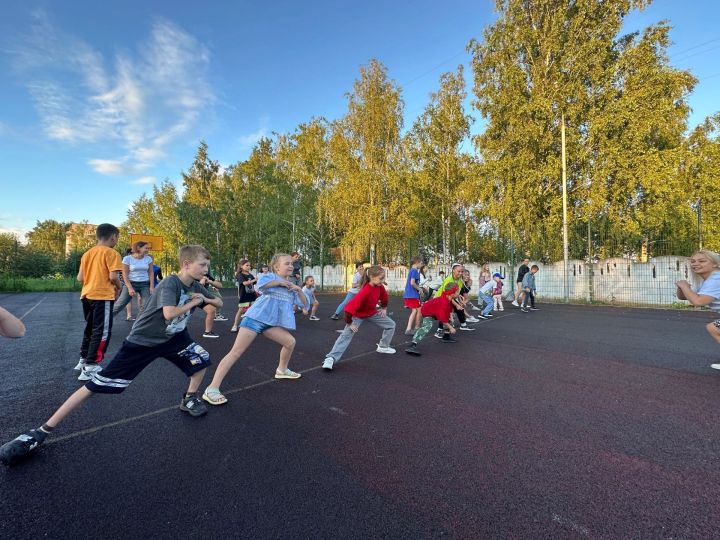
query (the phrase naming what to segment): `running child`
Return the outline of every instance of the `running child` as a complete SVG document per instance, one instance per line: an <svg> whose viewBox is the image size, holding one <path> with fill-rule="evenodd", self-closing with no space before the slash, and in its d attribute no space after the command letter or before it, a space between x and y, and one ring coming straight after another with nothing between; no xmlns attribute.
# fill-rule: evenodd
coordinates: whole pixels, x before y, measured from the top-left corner
<svg viewBox="0 0 720 540"><path fill-rule="evenodd" d="M80 371L78 380L89 381L93 372L99 371L110 341L113 322L113 307L122 285L118 274L124 269L119 254L113 249L119 239L119 230L112 224L105 223L98 226L96 230L97 245L86 252L81 258L77 281L82 282L81 299L84 318L86 322L80 349L80 359L74 369Z"/></svg>
<svg viewBox="0 0 720 540"><path fill-rule="evenodd" d="M693 276L694 286L684 280L676 281L678 299L689 301L693 306L708 306L716 313L720 313L720 254L707 250L698 250L690 257L690 265ZM706 330L715 341L720 345L720 318L706 325ZM709 367L720 370L720 363L714 363Z"/></svg>
<svg viewBox="0 0 720 540"><path fill-rule="evenodd" d="M316 316L316 314L320 302L316 299L315 292L315 281L313 276L306 276L303 285L302 291L307 300L306 306L303 310L303 315L308 315L308 309L310 312L309 320L315 321L321 320Z"/></svg>
<svg viewBox="0 0 720 540"><path fill-rule="evenodd" d="M385 277L385 272L381 266L371 266L365 270L359 285L360 290L345 306L345 317L346 326L337 339L331 351L327 354L322 366L324 370L331 371L335 363L339 361L351 342L354 335L365 320L369 320L383 329L382 337L375 352L387 354L393 354L397 351L389 345L395 331L395 322L387 316L388 293L383 284ZM376 309L379 302L380 310Z"/></svg>
<svg viewBox="0 0 720 540"><path fill-rule="evenodd" d="M234 333L238 331L238 324L242 316L251 306L257 300L258 296L255 290L255 286L257 279L250 273L251 267L250 262L246 259L241 259L238 264L236 275L236 280L238 287L238 309L232 326L230 332Z"/></svg>
<svg viewBox="0 0 720 540"><path fill-rule="evenodd" d="M115 356L102 373L93 372L90 381L71 395L41 427L29 430L0 448L0 460L7 465L12 464L34 451L59 424L71 413L80 407L95 393L121 394L143 370L159 357L166 358L189 377L189 385L181 400L180 409L192 416L202 416L208 411L196 395L206 369L210 364L209 353L190 338L186 328L193 309L206 303L220 308L222 301L212 297L198 282L207 271L210 255L204 247L195 245L181 247L178 256L181 271L161 281L154 295L150 297L128 336Z"/></svg>
<svg viewBox="0 0 720 540"><path fill-rule="evenodd" d="M257 336L262 334L267 338L281 345L279 361L274 377L278 379L299 379L301 375L288 369L289 361L295 346L295 339L288 330L295 330L296 325L293 307L307 305L307 300L301 288L290 281L293 271L293 260L291 255L279 253L273 256L270 265L272 271L261 276L257 286L263 293L257 301L247 310L238 330L234 345L218 365L212 380L202 396L204 400L213 405L221 405L227 402L227 398L220 392L220 386L231 368L240 358Z"/></svg>
<svg viewBox="0 0 720 540"><path fill-rule="evenodd" d="M417 330L412 339L411 346L405 349L406 353L417 356L421 355L417 347L420 341L421 342L432 329L435 319L443 326L444 330L442 339L443 343L452 343L457 341L450 337L451 334L455 334L456 330L450 321L450 319L453 309L461 309L463 304L459 301L460 295L459 289L456 284L450 284L439 296L423 304L421 308L422 320L422 327Z"/></svg>
<svg viewBox="0 0 720 540"><path fill-rule="evenodd" d="M406 329L405 335L414 335L416 331L420 328L422 317L420 313L421 300L421 289L420 284L421 275L419 270L423 265L421 257L415 256L410 260L411 266L407 278L403 296L404 300L404 307L411 310Z"/></svg>

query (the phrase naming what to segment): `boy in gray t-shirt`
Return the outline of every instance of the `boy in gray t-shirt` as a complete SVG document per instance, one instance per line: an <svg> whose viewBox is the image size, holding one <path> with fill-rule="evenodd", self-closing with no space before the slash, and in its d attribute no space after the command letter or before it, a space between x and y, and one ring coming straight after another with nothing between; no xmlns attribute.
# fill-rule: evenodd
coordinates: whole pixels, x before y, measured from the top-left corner
<svg viewBox="0 0 720 540"><path fill-rule="evenodd" d="M205 405L196 395L206 369L211 364L208 352L193 341L186 329L187 324L194 308L206 304L221 308L222 300L214 297L197 281L207 273L210 255L204 247L195 245L181 247L179 251L180 270L178 274L164 279L155 290L122 346L110 363L102 371L93 373L90 381L71 395L46 423L39 428L30 430L0 447L0 461L9 465L28 455L44 441L47 436L60 422L81 405L94 393L122 393L140 372L158 357L164 357L184 372L190 379L189 386L180 405L181 410L193 416L202 416L208 411Z"/></svg>

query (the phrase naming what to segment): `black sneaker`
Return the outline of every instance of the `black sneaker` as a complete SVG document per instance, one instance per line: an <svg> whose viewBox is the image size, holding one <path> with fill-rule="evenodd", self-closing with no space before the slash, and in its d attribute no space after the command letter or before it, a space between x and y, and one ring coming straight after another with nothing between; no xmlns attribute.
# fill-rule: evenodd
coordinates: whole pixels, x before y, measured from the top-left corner
<svg viewBox="0 0 720 540"><path fill-rule="evenodd" d="M521 308L520 311L524 313L528 313L529 311L529 310L525 308Z"/></svg>
<svg viewBox="0 0 720 540"><path fill-rule="evenodd" d="M436 331L434 335L435 335L436 338L443 339L443 333L442 329L440 329Z"/></svg>
<svg viewBox="0 0 720 540"><path fill-rule="evenodd" d="M203 337L206 338L219 338L219 336L218 334L211 331L208 331L203 333Z"/></svg>
<svg viewBox="0 0 720 540"><path fill-rule="evenodd" d="M450 334L447 334L443 336L442 341L444 343L455 343L458 341L450 336Z"/></svg>
<svg viewBox="0 0 720 540"><path fill-rule="evenodd" d="M335 314L332 314L330 317L330 319L335 320L339 320L339 315Z"/></svg>
<svg viewBox="0 0 720 540"><path fill-rule="evenodd" d="M0 447L0 461L6 465L12 465L25 458L39 446L42 444L47 436L43 431L32 429Z"/></svg>
<svg viewBox="0 0 720 540"><path fill-rule="evenodd" d="M184 397L182 402L180 406L180 410L186 412L192 416L196 417L204 415L207 413L207 406L199 399L194 395Z"/></svg>
<svg viewBox="0 0 720 540"><path fill-rule="evenodd" d="M408 354L415 356L421 356L421 354L417 348L417 344L416 343L412 343L410 347L406 348L405 351Z"/></svg>
<svg viewBox="0 0 720 540"><path fill-rule="evenodd" d="M530 310L533 311L537 311L541 309L536 307L535 307L531 307Z"/></svg>

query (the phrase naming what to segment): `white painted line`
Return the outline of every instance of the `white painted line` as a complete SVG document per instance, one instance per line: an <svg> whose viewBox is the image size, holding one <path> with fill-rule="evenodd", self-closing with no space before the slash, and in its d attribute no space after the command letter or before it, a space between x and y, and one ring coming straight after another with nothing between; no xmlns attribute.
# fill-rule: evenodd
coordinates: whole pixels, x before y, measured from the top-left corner
<svg viewBox="0 0 720 540"><path fill-rule="evenodd" d="M589 536L589 531L586 527L582 526L567 518L565 518L556 514L552 514L552 521L561 525L566 526L575 532L583 536Z"/></svg>
<svg viewBox="0 0 720 540"><path fill-rule="evenodd" d="M167 412L178 409L178 405L174 405L145 413L135 416L124 418L116 421L75 432L65 435L51 438L45 444L47 445L72 439L87 435L109 428L122 425L154 416ZM224 395L234 394L266 385L271 383L288 384L273 378L239 388L223 391ZM342 364L371 354L375 354L376 350L371 350L342 360ZM321 369L322 366L317 366L298 372L304 374ZM259 373L259 370L254 370Z"/></svg>
<svg viewBox="0 0 720 540"><path fill-rule="evenodd" d="M329 407L329 410L338 414L342 416L346 416L348 414L343 409L335 407Z"/></svg>
<svg viewBox="0 0 720 540"><path fill-rule="evenodd" d="M44 301L46 297L44 297L39 301L31 308L24 314L18 319L22 320L30 313L39 305Z"/></svg>

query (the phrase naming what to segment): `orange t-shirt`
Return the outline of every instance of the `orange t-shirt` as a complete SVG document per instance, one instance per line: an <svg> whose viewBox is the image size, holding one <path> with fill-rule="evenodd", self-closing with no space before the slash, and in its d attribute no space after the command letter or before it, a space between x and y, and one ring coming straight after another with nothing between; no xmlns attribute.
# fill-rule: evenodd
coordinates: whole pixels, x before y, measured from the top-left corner
<svg viewBox="0 0 720 540"><path fill-rule="evenodd" d="M114 285L110 278L111 272L122 271L122 262L120 256L114 249L104 246L98 245L87 251L82 257L80 263L80 269L83 275L83 285L81 293L81 298L87 298L90 300L115 300L116 296L116 290Z"/></svg>

